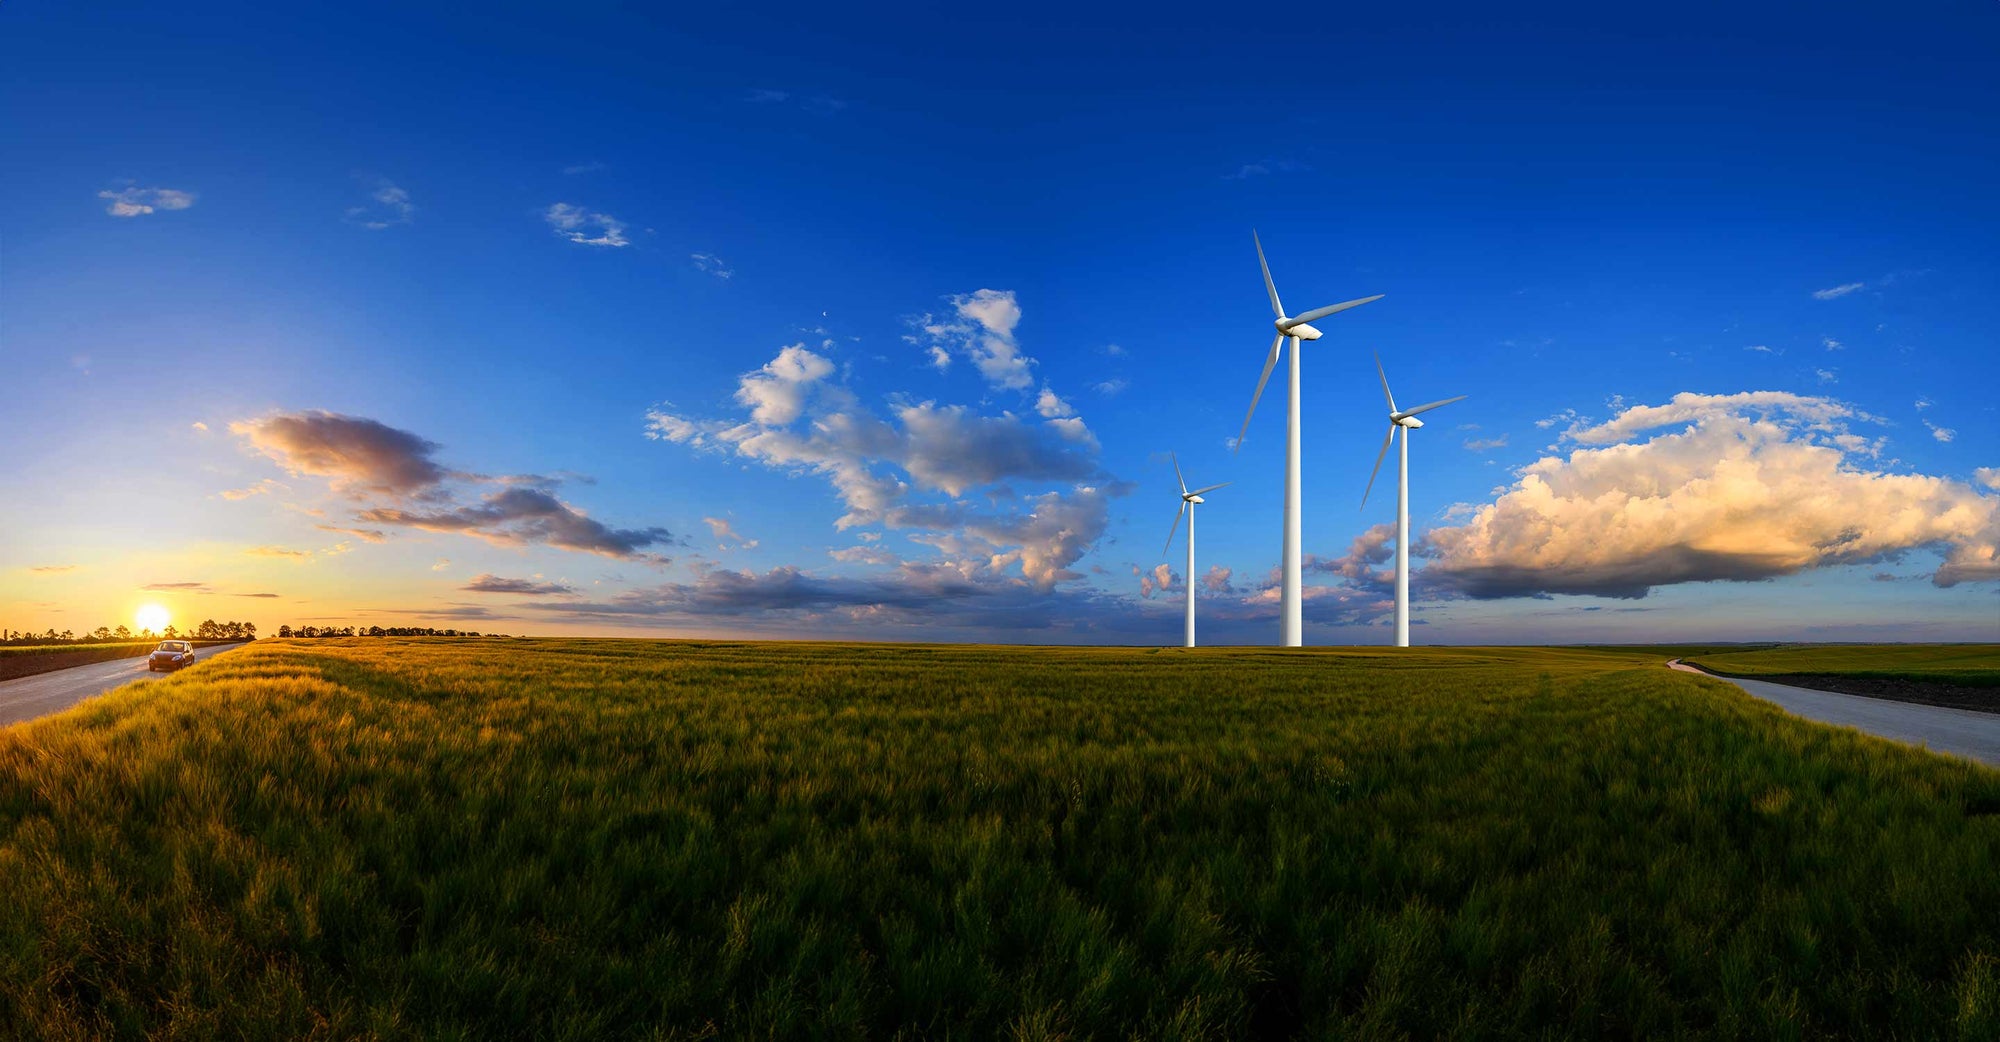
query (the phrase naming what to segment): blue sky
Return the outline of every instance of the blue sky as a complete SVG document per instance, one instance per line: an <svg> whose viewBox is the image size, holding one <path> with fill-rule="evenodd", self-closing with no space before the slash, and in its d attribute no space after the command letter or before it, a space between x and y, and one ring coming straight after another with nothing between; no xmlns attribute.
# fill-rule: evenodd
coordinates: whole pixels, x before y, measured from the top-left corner
<svg viewBox="0 0 2000 1042"><path fill-rule="evenodd" d="M706 633L1145 643L1177 640L1182 551L1160 556L1175 504L1168 449L1198 482L1233 481L1201 513L1203 639L1273 640L1284 400L1275 381L1239 454L1231 451L1271 329L1249 236L1257 228L1293 310L1380 292L1385 300L1329 319L1303 358L1309 640L1384 643L1383 555L1394 485L1357 509L1384 423L1370 352L1378 350L1404 403L1463 394L1412 441L1419 642L1781 638L2000 639L2000 432L1992 399L2000 312L1999 10L1988 4L1678 10L1299 9L1253 18L1126 9L642 11L591 3L550 10L216 5L94 7L14 2L0 11L0 349L11 375L1 388L0 616L10 626L94 628L155 599L183 617L453 624L509 632Z"/></svg>

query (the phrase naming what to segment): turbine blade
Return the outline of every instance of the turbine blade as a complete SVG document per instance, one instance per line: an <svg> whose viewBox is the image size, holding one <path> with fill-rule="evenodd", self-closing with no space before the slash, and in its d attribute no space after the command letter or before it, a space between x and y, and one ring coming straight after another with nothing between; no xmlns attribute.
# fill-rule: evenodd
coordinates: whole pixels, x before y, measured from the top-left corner
<svg viewBox="0 0 2000 1042"><path fill-rule="evenodd" d="M1281 319L1286 317L1265 259L1257 233L1253 229L1253 241L1256 245L1260 266L1274 312L1275 317Z"/></svg>
<svg viewBox="0 0 2000 1042"><path fill-rule="evenodd" d="M1231 482L1224 482L1194 490L1187 495L1201 495L1231 484Z"/></svg>
<svg viewBox="0 0 2000 1042"><path fill-rule="evenodd" d="M1177 463L1177 457L1170 450L1170 460L1172 460L1178 483L1183 495L1187 495L1187 488L1185 484L1184 478Z"/></svg>
<svg viewBox="0 0 2000 1042"><path fill-rule="evenodd" d="M1402 413L1403 416L1414 416L1423 412L1462 400L1470 396L1464 395L1424 404Z"/></svg>
<svg viewBox="0 0 2000 1042"><path fill-rule="evenodd" d="M1170 550L1181 519L1185 514L1189 505L1183 500L1180 508L1163 549L1163 557Z"/></svg>
<svg viewBox="0 0 2000 1042"><path fill-rule="evenodd" d="M1281 332L1274 339L1262 371L1241 431L1235 445L1234 451L1240 452L1242 442L1247 433L1247 429L1271 373L1278 359L1284 336Z"/></svg>
<svg viewBox="0 0 2000 1042"><path fill-rule="evenodd" d="M1384 295L1378 294L1371 296L1348 301L1312 310L1290 319L1288 325L1306 323L1355 307L1381 299Z"/></svg>
<svg viewBox="0 0 2000 1042"><path fill-rule="evenodd" d="M1396 426L1392 424L1389 429L1381 448L1362 500L1361 508L1365 510L1365 505L1370 493L1372 493L1372 485L1377 476L1391 442L1395 436Z"/></svg>
<svg viewBox="0 0 2000 1042"><path fill-rule="evenodd" d="M1392 417L1398 414L1396 406L1382 367L1378 351L1375 355L1375 359L1387 403Z"/></svg>

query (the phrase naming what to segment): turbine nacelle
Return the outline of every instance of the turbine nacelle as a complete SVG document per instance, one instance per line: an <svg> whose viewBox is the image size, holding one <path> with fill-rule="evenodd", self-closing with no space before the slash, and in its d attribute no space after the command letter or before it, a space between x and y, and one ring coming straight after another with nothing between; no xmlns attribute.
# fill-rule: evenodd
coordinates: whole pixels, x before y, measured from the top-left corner
<svg viewBox="0 0 2000 1042"><path fill-rule="evenodd" d="M1395 428L1404 428L1406 440L1408 431L1424 426L1423 422L1416 418L1418 414L1462 400L1467 396L1462 395L1423 404L1409 410L1400 410L1396 405L1378 354L1375 359L1389 413L1388 417L1391 427L1386 434L1363 496L1362 505L1364 509L1374 481L1379 474L1380 467L1395 436Z"/></svg>
<svg viewBox="0 0 2000 1042"><path fill-rule="evenodd" d="M1188 490L1183 476L1179 468L1176 455L1170 452L1170 456L1180 491L1180 505L1174 524L1170 529L1169 537L1163 549L1163 554L1170 548L1181 519L1188 516L1192 506L1206 503L1203 494L1227 486L1229 482L1220 483L1192 490ZM1192 534L1192 520L1189 527Z"/></svg>
<svg viewBox="0 0 2000 1042"><path fill-rule="evenodd" d="M1308 323L1287 319L1279 319L1274 324L1281 335L1295 337L1301 340L1310 341L1320 339L1324 333Z"/></svg>
<svg viewBox="0 0 2000 1042"><path fill-rule="evenodd" d="M1279 358L1284 339L1289 336L1299 341L1315 341L1323 337L1324 333L1309 323L1382 298L1379 294L1305 311L1296 316L1287 316L1277 292L1259 239L1253 230L1253 241L1274 316L1275 336L1268 353L1241 430L1234 446L1239 450L1269 377ZM1289 424L1296 425L1296 416L1289 416Z"/></svg>

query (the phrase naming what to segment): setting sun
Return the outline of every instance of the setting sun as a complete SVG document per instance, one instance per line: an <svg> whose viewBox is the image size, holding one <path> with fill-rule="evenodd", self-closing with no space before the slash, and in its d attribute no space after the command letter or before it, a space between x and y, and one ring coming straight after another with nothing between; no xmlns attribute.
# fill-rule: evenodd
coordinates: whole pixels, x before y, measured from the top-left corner
<svg viewBox="0 0 2000 1042"><path fill-rule="evenodd" d="M166 609L156 604L146 604L138 609L135 615L135 621L139 630L161 632L170 621L170 615Z"/></svg>

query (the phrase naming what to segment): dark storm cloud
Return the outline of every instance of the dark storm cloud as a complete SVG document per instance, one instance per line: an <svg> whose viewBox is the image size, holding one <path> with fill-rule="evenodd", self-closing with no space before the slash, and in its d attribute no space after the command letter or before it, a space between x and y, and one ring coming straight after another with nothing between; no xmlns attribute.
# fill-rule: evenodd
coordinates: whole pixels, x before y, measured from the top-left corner
<svg viewBox="0 0 2000 1042"><path fill-rule="evenodd" d="M324 477L340 490L410 496L434 489L448 474L432 457L440 446L413 433L391 427L374 420L318 410L308 410L231 423L231 432L247 439L257 449L292 474Z"/></svg>
<svg viewBox="0 0 2000 1042"><path fill-rule="evenodd" d="M364 503L350 518L356 525L322 524L317 528L374 543L386 541L391 527L458 533L509 546L540 545L664 565L666 559L643 551L648 547L670 544L674 538L664 527L618 528L599 522L558 498L551 489L569 480L590 485L589 479L572 473L487 475L445 466L437 460L438 443L372 419L308 409L233 423L229 429L292 474L323 477L334 490ZM499 487L465 505L469 486Z"/></svg>
<svg viewBox="0 0 2000 1042"><path fill-rule="evenodd" d="M574 587L559 583L539 583L528 579L506 578L487 573L475 577L461 589L469 592L532 595L562 595L576 592Z"/></svg>
<svg viewBox="0 0 2000 1042"><path fill-rule="evenodd" d="M374 508L355 515L364 523L468 534L499 545L539 544L626 559L659 560L658 556L641 552L645 547L670 544L673 536L664 528L616 529L589 518L542 489L508 488L484 496L479 504L435 511L413 511L397 508Z"/></svg>

